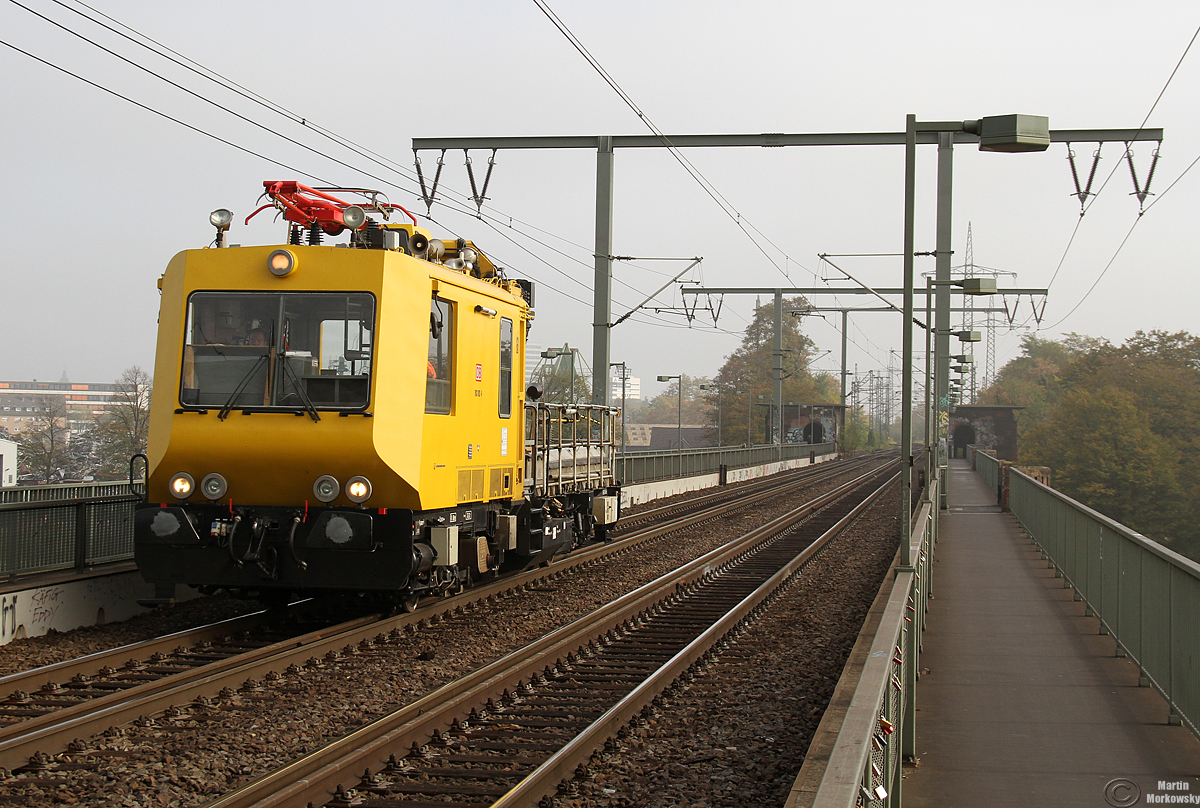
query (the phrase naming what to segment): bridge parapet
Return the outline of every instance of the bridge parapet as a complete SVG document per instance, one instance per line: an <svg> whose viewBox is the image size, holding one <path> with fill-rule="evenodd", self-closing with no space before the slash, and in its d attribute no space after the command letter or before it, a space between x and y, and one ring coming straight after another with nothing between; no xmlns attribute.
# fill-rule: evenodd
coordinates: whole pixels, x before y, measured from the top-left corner
<svg viewBox="0 0 1200 808"><path fill-rule="evenodd" d="M1087 613L1100 619L1100 632L1111 634L1116 639L1118 656L1128 656L1140 669L1142 686L1154 687L1170 705L1169 724L1183 724L1200 738L1200 632L1200 565L1187 558L1047 486L1015 467L1007 470L1008 507L1038 547L1048 564L1073 592L1075 600L1084 602Z"/></svg>
<svg viewBox="0 0 1200 808"><path fill-rule="evenodd" d="M785 808L854 808L858 806L889 808L900 805L902 762L915 756L915 690L920 668L920 634L924 630L929 596L932 590L932 553L937 540L937 521L938 481L932 479L927 498L923 498L912 525L910 550L913 567L894 567L894 577L884 584L848 661L845 670L810 747Z"/></svg>

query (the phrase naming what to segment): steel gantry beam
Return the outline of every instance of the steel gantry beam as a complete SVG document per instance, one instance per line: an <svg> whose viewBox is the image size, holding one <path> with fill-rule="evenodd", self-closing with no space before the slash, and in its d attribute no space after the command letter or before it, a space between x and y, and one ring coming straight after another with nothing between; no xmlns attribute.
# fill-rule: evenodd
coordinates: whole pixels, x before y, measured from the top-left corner
<svg viewBox="0 0 1200 808"><path fill-rule="evenodd" d="M771 288L767 287L707 287L685 286L680 289L682 296L706 294L770 295L774 301L773 336L774 351L772 372L773 388L771 432L782 437L782 316L784 312L843 311L841 404L845 404L845 388L847 349L846 343L847 311L886 311L903 312L899 307L850 308L842 307L808 307L787 309L783 305L784 295L801 295L807 297L826 295L872 295L876 297L904 294L904 288L826 287ZM1023 294L1045 296L1049 290L1042 288L1006 288L997 290L998 294L1018 295ZM915 289L914 294L937 295L932 290ZM774 442L773 436L768 436L768 442Z"/></svg>
<svg viewBox="0 0 1200 808"><path fill-rule="evenodd" d="M848 375L847 362L847 350L849 313L882 312L900 312L896 307L848 307L826 306L808 306L795 308L784 308L783 312L791 314L817 314L829 312L837 312L842 314L841 339L840 403L846 406L846 380ZM959 307L950 309L951 313L1008 313L1008 309L1000 308L971 308ZM927 316L926 327L930 318Z"/></svg>
<svg viewBox="0 0 1200 808"><path fill-rule="evenodd" d="M596 149L597 155L596 221L593 338L593 403L609 403L609 379L607 370L610 358L614 150L624 148L792 147L801 146L887 146L906 145L906 132L876 132L872 133L823 133L789 134L783 133L672 135L482 137L412 138L412 150L531 149ZM1100 130L1051 130L1051 142L1156 141L1162 139L1162 129L1104 129ZM941 131L953 129L963 130L967 121L947 124L920 124L914 134L916 144L938 144ZM953 131L952 143L980 143L980 135L965 131Z"/></svg>

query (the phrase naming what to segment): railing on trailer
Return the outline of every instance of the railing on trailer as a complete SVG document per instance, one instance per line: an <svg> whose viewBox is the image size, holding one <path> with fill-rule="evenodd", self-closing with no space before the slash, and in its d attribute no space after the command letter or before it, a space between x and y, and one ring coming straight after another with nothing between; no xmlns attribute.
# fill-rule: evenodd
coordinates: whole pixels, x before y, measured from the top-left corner
<svg viewBox="0 0 1200 808"><path fill-rule="evenodd" d="M539 496L553 496L585 491L594 491L615 485L614 461L618 452L617 409L600 405L535 403L525 405L525 490Z"/></svg>

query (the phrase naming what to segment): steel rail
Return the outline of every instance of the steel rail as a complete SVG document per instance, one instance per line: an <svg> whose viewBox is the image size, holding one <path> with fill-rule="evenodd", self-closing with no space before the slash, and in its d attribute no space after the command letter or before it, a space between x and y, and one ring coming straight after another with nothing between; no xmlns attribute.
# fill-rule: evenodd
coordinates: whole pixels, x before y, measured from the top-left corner
<svg viewBox="0 0 1200 808"><path fill-rule="evenodd" d="M850 481L655 580L640 587L526 646L322 748L207 804L205 808L267 808L286 805L322 804L331 798L333 786L352 787L365 767L376 766L397 750L425 742L433 728L440 729L468 716L471 709L482 705L566 655L577 650L596 637L618 629L667 598L685 584L712 573L760 542L851 492L879 473L877 469Z"/></svg>
<svg viewBox="0 0 1200 808"><path fill-rule="evenodd" d="M144 659L156 654L174 651L183 646L193 646L222 639L258 627L264 620L268 610L260 610L202 626L190 628L144 641L137 642L24 671L10 674L0 677L0 693L11 694L17 691L32 691L49 684L65 682L78 674L90 674L109 666L115 666L133 658Z"/></svg>
<svg viewBox="0 0 1200 808"><path fill-rule="evenodd" d="M856 518L876 501L889 486L900 477L896 474L888 479L827 531L648 678L494 804L491 808L513 808L536 805L541 798L555 793L560 782L569 777L611 738L707 653L746 620L838 535Z"/></svg>
<svg viewBox="0 0 1200 808"><path fill-rule="evenodd" d="M34 752L55 753L63 751L72 738L89 736L114 725L121 725L142 715L156 713L182 701L190 701L200 696L213 697L233 681L243 681L290 664L305 662L308 658L346 645L344 638L378 625L378 614L365 617L269 645L216 662L40 715L0 729L0 767L11 771L26 766Z"/></svg>
<svg viewBox="0 0 1200 808"><path fill-rule="evenodd" d="M751 497L720 504L713 509L683 516L623 538L572 553L547 568L535 568L439 601L440 608L381 619L376 614L281 641L243 654L36 717L0 729L0 767L14 771L26 765L34 752L57 753L65 750L71 741L202 696L211 698L230 685L318 657L430 617L459 609L598 561L607 556L621 554L662 535L702 523L813 481L809 478L789 481L777 489L761 492ZM830 476L845 472L844 468L830 469Z"/></svg>

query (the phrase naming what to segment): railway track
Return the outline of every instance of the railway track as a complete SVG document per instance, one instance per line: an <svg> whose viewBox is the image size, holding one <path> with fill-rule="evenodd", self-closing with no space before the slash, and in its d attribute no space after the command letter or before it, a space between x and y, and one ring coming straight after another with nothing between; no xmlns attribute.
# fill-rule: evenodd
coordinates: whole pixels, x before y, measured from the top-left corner
<svg viewBox="0 0 1200 808"><path fill-rule="evenodd" d="M672 684L687 680L704 660L758 616L785 585L896 478L893 469L872 471L750 532L742 538L616 600L589 616L565 627L289 765L208 804L208 808L242 808L308 804L339 808L351 806L531 806L559 790L561 782L587 776L587 760L631 723L649 716L657 697Z"/></svg>
<svg viewBox="0 0 1200 808"><path fill-rule="evenodd" d="M36 695L29 697L30 713L50 710L0 729L0 766L11 771L41 765L47 756L66 750L72 740L184 703L214 698L249 679L281 675L288 668L298 669L319 659L347 653L389 631L416 631L419 620L434 621L441 612L477 608L510 592L629 551L646 541L780 494L780 488L763 485L748 493L744 488L737 502L721 496L696 499L721 500L715 512L690 512L609 543L575 552L547 569L532 570L447 600L437 599L439 608L382 620L375 614L299 636L248 648L224 639L249 622L250 616L162 639L153 646L127 646L105 655L93 655L73 663L110 666L113 659L136 657L138 648L159 648L184 642L184 637L221 636L210 648L180 652L176 658L189 660L187 666L156 665L152 650L149 663L133 662L104 674L102 681L113 683L99 688L89 674L74 674L79 680L72 689L55 684L70 668L68 662L29 673L28 682L40 681ZM54 695L68 689L94 696L85 703L70 703ZM790 476L782 482L784 491L812 483L812 475ZM823 471L843 474L859 465L828 465ZM7 677L0 682L11 683L20 677Z"/></svg>

